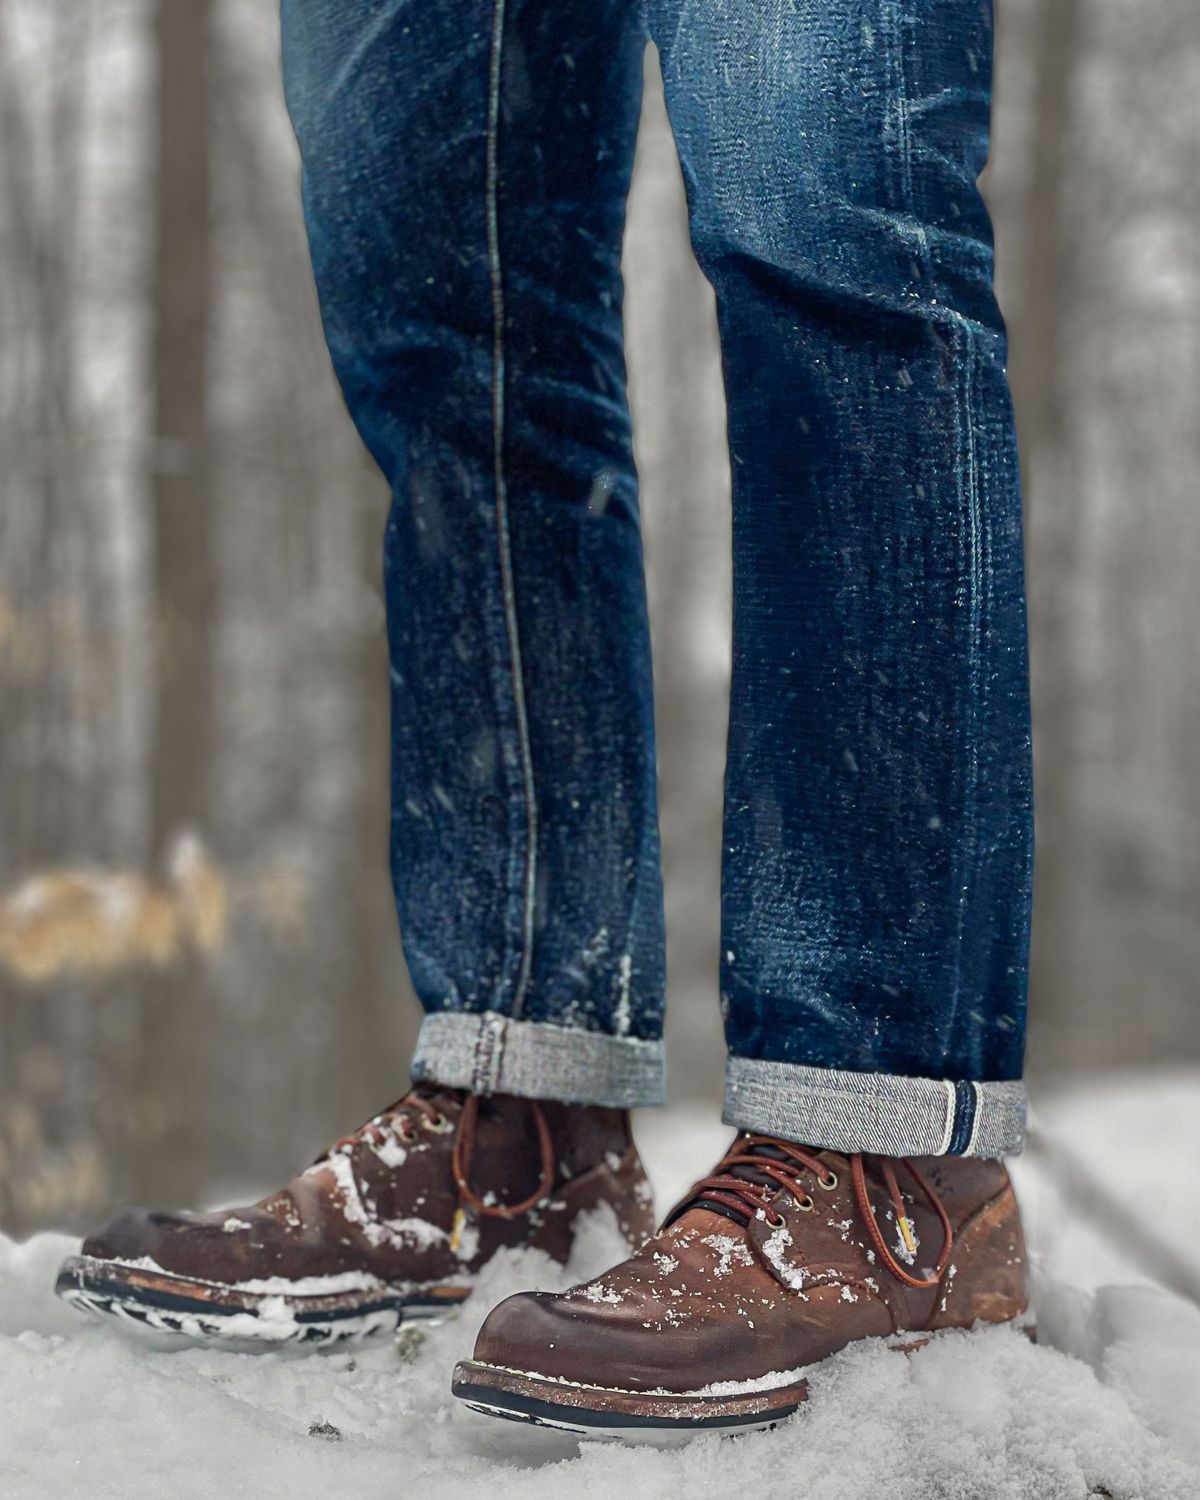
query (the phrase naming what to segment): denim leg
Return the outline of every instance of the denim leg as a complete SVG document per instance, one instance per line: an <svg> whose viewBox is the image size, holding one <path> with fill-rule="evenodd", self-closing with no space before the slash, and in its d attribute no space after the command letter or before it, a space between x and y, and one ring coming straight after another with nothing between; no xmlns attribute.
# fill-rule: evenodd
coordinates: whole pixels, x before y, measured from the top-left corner
<svg viewBox="0 0 1200 1500"><path fill-rule="evenodd" d="M734 658L725 815L722 990L729 1050L726 1120L841 1150L996 1155L1019 1149L1024 1122L1023 1053L1032 841L1030 755L1020 498L1002 322L992 294L992 230L975 182L987 156L992 16L982 0L648 0L688 193L696 254L718 294L734 487Z"/></svg>
<svg viewBox="0 0 1200 1500"><path fill-rule="evenodd" d="M413 1074L471 1088L618 1105L657 1103L662 1093L663 930L648 629L621 334L620 242L638 119L645 26L635 0L379 0L371 5L283 0L286 94L302 152L306 217L327 340L352 415L393 490L385 544L393 745L392 870L406 958L426 1014Z"/></svg>

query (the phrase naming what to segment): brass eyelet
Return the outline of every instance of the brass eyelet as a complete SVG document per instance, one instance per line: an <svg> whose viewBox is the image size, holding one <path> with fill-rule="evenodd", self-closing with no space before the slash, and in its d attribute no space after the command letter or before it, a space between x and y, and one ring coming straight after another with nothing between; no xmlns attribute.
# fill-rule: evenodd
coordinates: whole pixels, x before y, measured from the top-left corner
<svg viewBox="0 0 1200 1500"><path fill-rule="evenodd" d="M827 1191L831 1191L837 1187L839 1183L839 1179L837 1173L830 1170L828 1178L818 1177L818 1185L823 1189Z"/></svg>

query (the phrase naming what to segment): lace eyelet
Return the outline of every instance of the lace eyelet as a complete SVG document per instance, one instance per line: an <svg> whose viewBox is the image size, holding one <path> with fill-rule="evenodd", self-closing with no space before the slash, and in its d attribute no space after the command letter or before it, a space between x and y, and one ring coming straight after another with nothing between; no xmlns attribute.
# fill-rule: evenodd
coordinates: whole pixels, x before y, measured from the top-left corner
<svg viewBox="0 0 1200 1500"><path fill-rule="evenodd" d="M794 1200L795 1207L802 1212L807 1212L812 1211L815 1206L814 1200L810 1196L803 1198Z"/></svg>
<svg viewBox="0 0 1200 1500"><path fill-rule="evenodd" d="M839 1183L839 1179L837 1173L830 1170L828 1178L818 1177L818 1185L823 1189L827 1191L831 1191L837 1187Z"/></svg>
<svg viewBox="0 0 1200 1500"><path fill-rule="evenodd" d="M422 1116L422 1125L429 1132L435 1134L445 1134L453 1128L452 1122L444 1115L440 1113L432 1118Z"/></svg>
<svg viewBox="0 0 1200 1500"><path fill-rule="evenodd" d="M779 1229L784 1227L786 1221L782 1215L770 1213L769 1211L764 1213L765 1222L770 1229Z"/></svg>
<svg viewBox="0 0 1200 1500"><path fill-rule="evenodd" d="M417 1143L419 1139L417 1132L410 1129L406 1126L402 1126L396 1132L398 1139L405 1145L413 1145Z"/></svg>

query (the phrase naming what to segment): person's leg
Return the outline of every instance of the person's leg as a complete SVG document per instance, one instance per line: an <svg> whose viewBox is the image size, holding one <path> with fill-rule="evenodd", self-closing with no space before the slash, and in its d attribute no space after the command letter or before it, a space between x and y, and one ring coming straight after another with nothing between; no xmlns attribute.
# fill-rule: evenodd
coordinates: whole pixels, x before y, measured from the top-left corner
<svg viewBox="0 0 1200 1500"><path fill-rule="evenodd" d="M353 417L393 489L385 546L393 721L392 866L406 957L427 1017L416 1053L414 1076L474 1088L621 1106L661 1101L664 962L649 643L622 343L620 255L625 203L637 130L645 33L637 1L395 0L368 10L319 0L284 0L288 100L302 148L307 224L329 346Z"/></svg>
<svg viewBox="0 0 1200 1500"><path fill-rule="evenodd" d="M60 1274L59 1290L80 1307L175 1333L317 1343L364 1334L460 1300L499 1247L531 1244L564 1259L579 1211L607 1205L632 1240L651 1229L651 1195L630 1136L627 1107L661 1101L664 962L648 631L621 334L620 243L639 112L644 30L636 0L386 0L283 0L286 95L301 148L307 223L328 344L352 414L393 490L385 547L394 743L392 865L407 960L427 1017L413 1065L414 1088L277 1192L249 1207L208 1215L129 1211L89 1238Z"/></svg>
<svg viewBox="0 0 1200 1500"><path fill-rule="evenodd" d="M864 1336L892 1337L909 1349L936 1329L1018 1318L1027 1300L1020 1218L1000 1155L1020 1148L1025 1103L1021 1082L1030 873L1030 775L1020 505L1002 326L992 293L992 233L975 183L986 158L992 25L982 0L727 0L704 7L650 0L700 263L717 289L734 485L734 665L726 797L722 983L730 1057L725 1118L744 1132L637 1255L596 1282L558 1297L518 1296L494 1310L454 1381L459 1395L486 1411L590 1431L751 1425L778 1420L805 1398L803 1367Z"/></svg>
<svg viewBox="0 0 1200 1500"><path fill-rule="evenodd" d="M727 390L734 493L734 656L725 813L722 988L730 1057L725 1118L732 1124L852 1152L1000 1154L1020 1149L1024 1115L1023 1052L1031 864L1030 758L1020 494L1001 319L993 296L991 223L975 182L987 159L992 30L982 0L826 0L774 6L731 0L701 18L670 0L656 0L666 88L689 191L695 251L717 292Z"/></svg>

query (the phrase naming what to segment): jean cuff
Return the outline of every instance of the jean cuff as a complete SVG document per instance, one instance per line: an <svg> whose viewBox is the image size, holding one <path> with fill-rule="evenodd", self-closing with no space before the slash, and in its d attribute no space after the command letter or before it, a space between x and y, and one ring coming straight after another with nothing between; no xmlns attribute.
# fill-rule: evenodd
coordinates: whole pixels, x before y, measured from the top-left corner
<svg viewBox="0 0 1200 1500"><path fill-rule="evenodd" d="M612 1035L548 1023L511 1019L495 1012L469 1013L457 1011L429 1013L423 1022L412 1065L413 1080L436 1082L482 1094L503 1093L531 1098L623 1108L661 1105L665 1098L665 1054L662 1041Z"/></svg>
<svg viewBox="0 0 1200 1500"><path fill-rule="evenodd" d="M846 1153L866 1152L894 1156L960 1155L992 1158L1019 1153L1023 1144L1027 1094L1021 1081L965 1082L876 1073L860 1073L773 1061L730 1057L727 1064L723 1120L736 1127Z"/></svg>

